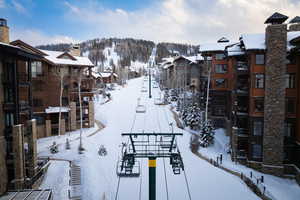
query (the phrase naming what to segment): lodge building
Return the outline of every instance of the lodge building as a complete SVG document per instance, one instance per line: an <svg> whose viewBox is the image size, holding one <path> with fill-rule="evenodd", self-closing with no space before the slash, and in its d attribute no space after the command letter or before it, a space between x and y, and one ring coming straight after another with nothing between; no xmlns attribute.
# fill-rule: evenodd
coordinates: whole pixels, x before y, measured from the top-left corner
<svg viewBox="0 0 300 200"><path fill-rule="evenodd" d="M9 28L5 19L0 19L0 103L1 101L0 111L0 195L9 189L15 189L20 190L34 187L35 181L41 177L48 165L47 161L40 160L37 156L37 138L46 137L60 134L80 128L79 90L81 94L83 127L94 127L94 108L93 99L95 84L95 80L92 76L92 67L94 66L88 58L80 56L80 47L76 44L67 52L49 51L38 49L20 40L10 42L9 37ZM60 129L59 128L59 112L61 112Z"/></svg>
<svg viewBox="0 0 300 200"><path fill-rule="evenodd" d="M289 17L276 13L266 20L267 27L265 33L261 34L243 34L240 38L239 42L228 42L221 44L214 44L210 51L207 45L200 46L200 50L207 63L211 63L211 103L211 107L210 118L219 121L218 125L225 128L231 139L232 158L249 166L255 168L264 172L278 175L291 174L295 173L295 168L300 167L300 107L299 103L300 99L299 89L300 85L300 59L299 54L300 22L299 18L295 18L288 25L282 23ZM216 116L218 112L213 111L220 107L224 117L217 120ZM222 78L223 88L216 87L216 79ZM224 101L219 101L216 93L223 94L219 91L228 91L219 97ZM221 61L214 61L221 57ZM221 69L220 64L223 65Z"/></svg>

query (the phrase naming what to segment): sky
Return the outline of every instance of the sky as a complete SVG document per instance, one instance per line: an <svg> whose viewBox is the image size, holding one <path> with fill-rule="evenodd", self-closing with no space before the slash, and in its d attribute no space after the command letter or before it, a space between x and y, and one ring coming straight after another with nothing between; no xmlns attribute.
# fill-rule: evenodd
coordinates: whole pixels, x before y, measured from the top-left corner
<svg viewBox="0 0 300 200"><path fill-rule="evenodd" d="M157 42L173 42L194 44L197 45L203 43L214 42L224 36L232 40L238 40L239 36L244 33L260 33L264 32L265 26L264 21L275 12L279 12L290 17L289 20L300 14L300 0L0 0L0 18L4 18L8 20L11 40L20 39L32 45L36 45L65 42L69 43L71 42L75 43L95 38L112 37L126 38L127 37L150 40Z"/></svg>

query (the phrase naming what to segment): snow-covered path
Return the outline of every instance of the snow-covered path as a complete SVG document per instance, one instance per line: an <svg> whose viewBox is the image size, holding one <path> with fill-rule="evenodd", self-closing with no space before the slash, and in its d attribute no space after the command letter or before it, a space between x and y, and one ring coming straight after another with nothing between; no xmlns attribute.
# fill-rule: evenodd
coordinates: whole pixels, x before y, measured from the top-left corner
<svg viewBox="0 0 300 200"><path fill-rule="evenodd" d="M159 96L159 88L152 88L153 98L149 99L147 93L141 93L142 85L148 86L148 83L143 80L143 78L139 78L130 81L126 87L112 92L113 100L106 104L95 103L95 118L104 123L106 127L101 132L90 137L84 138L83 144L86 149L84 154L78 155L77 151L78 141L73 141L71 150L58 153L55 157L79 161L82 169L82 193L83 199L92 200L107 199L114 200L118 181L116 173L116 168L117 162L120 158L121 151L120 144L127 141L127 138L122 138L121 133L124 132L161 132L171 132L169 124L171 122L175 123L167 106L162 106L154 105L154 99ZM190 134L180 129L174 128L174 132L180 132L184 134L182 137L178 137L177 142L181 151L184 163L191 194L193 200L203 199L216 200L224 199L225 200L250 200L259 199L256 195L252 193L244 183L240 179L212 166L206 162L193 155L189 149ZM141 183L141 199L145 200L148 199L148 172L147 159L141 160L141 178L121 178L118 199L123 200L139 200L139 188ZM170 200L188 200L189 198L183 172L179 175L174 175L168 159L166 159L165 164L167 176L168 194ZM164 176L164 160L160 157L157 161L157 200L167 200L165 179ZM146 113L135 113L138 98L142 99L140 103L146 106ZM108 155L104 157L98 156L98 147L103 144L107 149ZM50 187L49 183L42 183ZM54 162L51 167L56 167ZM44 180L50 182L50 179Z"/></svg>

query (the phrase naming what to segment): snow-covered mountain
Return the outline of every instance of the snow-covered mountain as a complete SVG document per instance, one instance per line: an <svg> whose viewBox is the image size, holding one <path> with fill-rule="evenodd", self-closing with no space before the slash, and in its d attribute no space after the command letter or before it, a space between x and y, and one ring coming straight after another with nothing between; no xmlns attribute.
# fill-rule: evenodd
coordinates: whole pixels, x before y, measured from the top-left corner
<svg viewBox="0 0 300 200"><path fill-rule="evenodd" d="M103 38L104 39L96 39L85 41L80 44L83 57L84 56L88 56L91 60L99 69L99 71L112 70L116 70L123 67L127 66L134 70L138 71L145 67L148 61L155 44L154 42L150 41L133 39L129 38L125 39L111 38L107 39ZM163 57L167 57L178 54L183 55L195 55L197 51L197 47L195 46L185 44L165 43L158 43L157 46L156 62L160 63ZM47 45L39 46L38 48L49 50L58 50L65 51L70 48L71 44L57 44L55 45Z"/></svg>

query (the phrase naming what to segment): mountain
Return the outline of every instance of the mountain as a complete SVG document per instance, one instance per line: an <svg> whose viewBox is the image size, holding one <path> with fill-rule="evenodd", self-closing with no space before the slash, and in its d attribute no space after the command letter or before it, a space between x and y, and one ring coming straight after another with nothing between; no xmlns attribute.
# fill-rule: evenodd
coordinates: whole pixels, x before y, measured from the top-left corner
<svg viewBox="0 0 300 200"><path fill-rule="evenodd" d="M151 41L134 39L130 38L122 39L114 38L102 39L96 39L90 40L80 43L81 51L83 56L88 56L93 63L98 66L100 71L107 70L116 70L119 66L122 67L129 66L134 69L138 70L146 66L150 56L153 48L155 47L155 43ZM197 54L198 47L196 46L186 44L166 43L157 43L157 49L156 62L158 63L162 61L162 58L177 55L184 55L188 56ZM66 51L70 48L72 44L52 44L39 46L36 48L47 50Z"/></svg>

